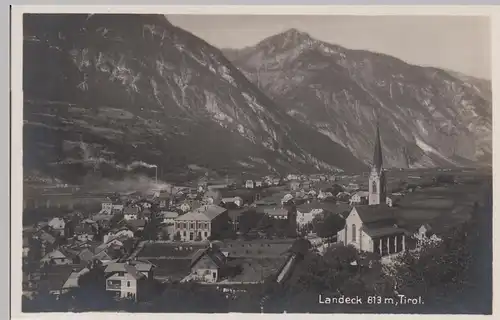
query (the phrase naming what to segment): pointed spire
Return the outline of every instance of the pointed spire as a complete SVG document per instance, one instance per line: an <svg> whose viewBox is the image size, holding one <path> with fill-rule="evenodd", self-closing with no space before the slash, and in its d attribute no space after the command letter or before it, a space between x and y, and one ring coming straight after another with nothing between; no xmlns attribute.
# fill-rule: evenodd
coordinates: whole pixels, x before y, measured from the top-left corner
<svg viewBox="0 0 500 320"><path fill-rule="evenodd" d="M376 135L373 162L373 168L377 170L377 171L381 171L383 163L382 151L379 127L378 117L377 116Z"/></svg>

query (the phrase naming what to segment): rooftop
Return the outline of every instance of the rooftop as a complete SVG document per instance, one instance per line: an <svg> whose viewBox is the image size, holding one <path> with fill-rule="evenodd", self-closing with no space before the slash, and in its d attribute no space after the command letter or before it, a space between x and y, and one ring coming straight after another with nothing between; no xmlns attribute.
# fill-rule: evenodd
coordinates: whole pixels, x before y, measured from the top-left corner
<svg viewBox="0 0 500 320"><path fill-rule="evenodd" d="M181 216L176 219L178 221L190 221L194 220L199 221L210 221L212 220L221 214L227 211L226 209L216 205L205 205L196 209Z"/></svg>
<svg viewBox="0 0 500 320"><path fill-rule="evenodd" d="M390 207L385 204L381 204L379 205L368 205L356 206L353 208L359 215L359 216L364 223L376 222L382 220L395 219L395 209Z"/></svg>

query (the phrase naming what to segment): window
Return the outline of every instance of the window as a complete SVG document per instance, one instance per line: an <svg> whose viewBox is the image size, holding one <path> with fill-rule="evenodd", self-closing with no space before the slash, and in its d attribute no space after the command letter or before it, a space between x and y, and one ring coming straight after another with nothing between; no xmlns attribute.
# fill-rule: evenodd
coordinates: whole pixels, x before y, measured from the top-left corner
<svg viewBox="0 0 500 320"><path fill-rule="evenodd" d="M204 234L205 237L208 237L208 232L205 231Z"/></svg>
<svg viewBox="0 0 500 320"><path fill-rule="evenodd" d="M372 181L372 193L377 193L377 183L376 181Z"/></svg>
<svg viewBox="0 0 500 320"><path fill-rule="evenodd" d="M183 234L184 237L186 237L186 231L184 231Z"/></svg>
<svg viewBox="0 0 500 320"><path fill-rule="evenodd" d="M130 287L130 281L127 281L127 287Z"/></svg>
<svg viewBox="0 0 500 320"><path fill-rule="evenodd" d="M352 242L356 242L356 226L354 223L352 226Z"/></svg>

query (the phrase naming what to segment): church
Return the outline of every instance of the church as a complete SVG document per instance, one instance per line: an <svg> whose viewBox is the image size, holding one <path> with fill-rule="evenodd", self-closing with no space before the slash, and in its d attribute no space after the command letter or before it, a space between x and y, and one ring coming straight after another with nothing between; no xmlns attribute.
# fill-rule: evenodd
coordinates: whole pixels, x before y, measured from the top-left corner
<svg viewBox="0 0 500 320"><path fill-rule="evenodd" d="M379 127L377 126L373 161L369 178L368 205L355 205L347 217L344 229L340 230L337 235L337 241L346 245L351 245L361 251L374 252L378 253L382 256L393 254L406 250L407 242L407 238L410 234L408 231L398 226L397 218L395 214L395 210L386 204L387 195L386 186L386 176L383 167L383 158Z"/></svg>

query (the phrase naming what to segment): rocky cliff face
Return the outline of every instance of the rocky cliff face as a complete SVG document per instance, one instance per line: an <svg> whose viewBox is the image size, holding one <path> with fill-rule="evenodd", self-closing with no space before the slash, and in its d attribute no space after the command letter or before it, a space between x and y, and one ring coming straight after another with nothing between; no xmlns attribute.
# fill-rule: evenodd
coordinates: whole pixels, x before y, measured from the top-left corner
<svg viewBox="0 0 500 320"><path fill-rule="evenodd" d="M162 173L187 171L191 168L208 168L227 173L282 171L309 171L343 169L358 170L365 166L338 142L334 142L288 114L265 95L232 65L220 51L193 35L172 25L161 15L24 15L24 157L25 173L34 170L72 180L93 171L111 175L140 167L151 168L158 164Z"/></svg>
<svg viewBox="0 0 500 320"><path fill-rule="evenodd" d="M367 51L353 50L316 40L305 33L293 29L264 40L255 46L239 50L229 49L222 52L254 83L290 115L348 149L359 159L366 163L370 163L373 153L374 136L377 117L380 124L385 164L392 167L468 166L491 165L492 148L491 139L492 134L491 83L449 71L411 65L392 57Z"/></svg>

